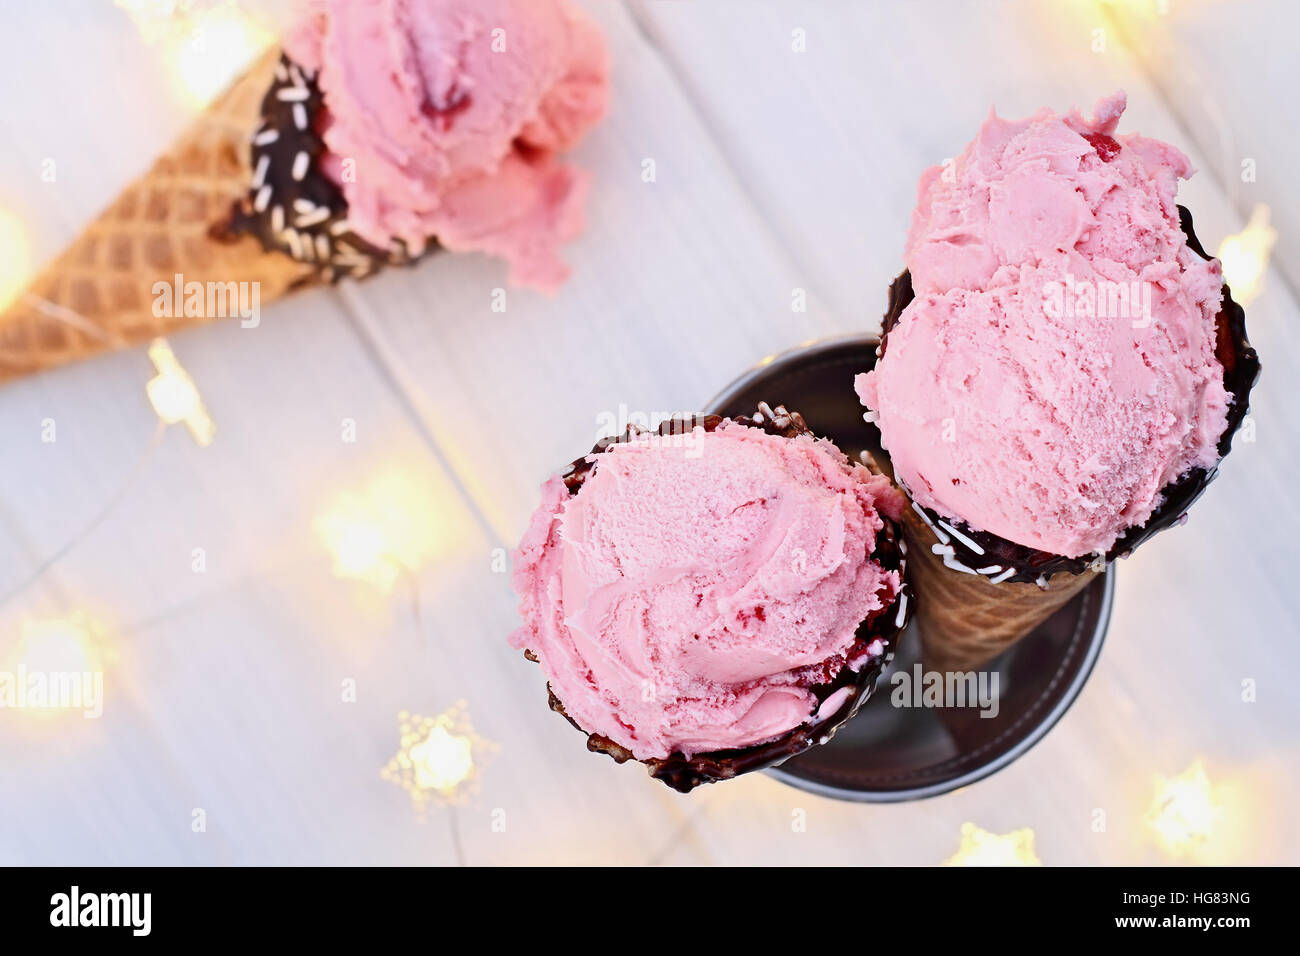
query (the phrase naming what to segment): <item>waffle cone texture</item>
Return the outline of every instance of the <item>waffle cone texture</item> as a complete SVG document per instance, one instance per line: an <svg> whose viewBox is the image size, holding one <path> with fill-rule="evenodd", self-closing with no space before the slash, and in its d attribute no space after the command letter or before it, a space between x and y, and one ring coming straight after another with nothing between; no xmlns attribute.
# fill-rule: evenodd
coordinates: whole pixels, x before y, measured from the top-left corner
<svg viewBox="0 0 1300 956"><path fill-rule="evenodd" d="M178 273L185 283L258 283L261 305L275 300L309 277L311 268L285 255L266 251L254 237L219 242L210 232L250 189L249 140L258 123L261 102L271 81L280 51L273 49L264 54L191 124L144 176L131 183L0 315L0 383L106 351L133 345L221 316L185 315L184 301L172 301L164 316L155 315L155 284L173 284Z"/></svg>
<svg viewBox="0 0 1300 956"><path fill-rule="evenodd" d="M932 549L940 544L934 533L910 507L903 521L909 571L917 597L916 613L921 629L922 659L927 668L940 671L967 671L979 669L1041 624L1088 585L1099 572L1057 572L1046 579L1046 589L1037 584L1006 581L994 583L986 576L946 566L943 556Z"/></svg>

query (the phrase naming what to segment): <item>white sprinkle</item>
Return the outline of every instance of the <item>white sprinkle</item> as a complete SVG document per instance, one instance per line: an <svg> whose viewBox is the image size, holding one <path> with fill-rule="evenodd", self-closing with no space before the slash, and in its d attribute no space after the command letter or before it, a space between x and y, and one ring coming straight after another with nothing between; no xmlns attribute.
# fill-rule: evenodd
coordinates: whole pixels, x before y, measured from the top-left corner
<svg viewBox="0 0 1300 956"><path fill-rule="evenodd" d="M354 268L363 268L369 265L368 260L346 247L335 247L335 254L332 260L335 264L343 267Z"/></svg>
<svg viewBox="0 0 1300 956"><path fill-rule="evenodd" d="M309 200L300 197L294 200L294 209L296 213L303 214L312 212L318 207Z"/></svg>
<svg viewBox="0 0 1300 956"><path fill-rule="evenodd" d="M299 260L303 258L302 242L300 237L296 230L290 228L285 231L285 238L290 247L292 257Z"/></svg>
<svg viewBox="0 0 1300 956"><path fill-rule="evenodd" d="M264 212L271 198L272 190L270 186L262 186L258 192L254 201L254 208L256 212L260 213Z"/></svg>
<svg viewBox="0 0 1300 956"><path fill-rule="evenodd" d="M295 181L301 181L307 173L310 161L309 155L304 151L299 151L295 157L292 169L292 176Z"/></svg>
<svg viewBox="0 0 1300 956"><path fill-rule="evenodd" d="M301 247L302 253L301 258L305 261L315 261L315 248L310 236L304 236Z"/></svg>
<svg viewBox="0 0 1300 956"><path fill-rule="evenodd" d="M284 230L285 222L285 217L283 205L278 204L272 207L271 216L271 225L273 234L277 235Z"/></svg>
<svg viewBox="0 0 1300 956"><path fill-rule="evenodd" d="M310 92L306 87L300 86L282 88L277 93L277 99L282 102L300 103L305 101L310 97Z"/></svg>
<svg viewBox="0 0 1300 956"><path fill-rule="evenodd" d="M906 590L903 590L899 598L899 606L895 621L895 627L901 627L905 621L908 602L908 594Z"/></svg>
<svg viewBox="0 0 1300 956"><path fill-rule="evenodd" d="M295 103L293 107L293 113L295 125L298 130L306 130L308 125L307 120L307 114L304 106L300 103Z"/></svg>
<svg viewBox="0 0 1300 956"><path fill-rule="evenodd" d="M314 211L296 217L295 224L300 228L307 228L321 223L328 219L331 211L326 207L317 207Z"/></svg>
<svg viewBox="0 0 1300 956"><path fill-rule="evenodd" d="M942 544L947 545L949 541L948 536L931 521L925 511L917 502L913 501L912 507L925 523L935 534Z"/></svg>
<svg viewBox="0 0 1300 956"><path fill-rule="evenodd" d="M863 414L863 419L866 423L873 424L879 420L878 412L869 409L867 412Z"/></svg>
<svg viewBox="0 0 1300 956"><path fill-rule="evenodd" d="M955 528L944 521L939 523L956 538L972 550L981 555L985 553L983 548L975 542L955 529Z"/></svg>
<svg viewBox="0 0 1300 956"><path fill-rule="evenodd" d="M965 573L976 574L975 570L968 567L955 559L955 552L951 545L932 545L932 553L942 556L944 565L949 568L955 570Z"/></svg>
<svg viewBox="0 0 1300 956"><path fill-rule="evenodd" d="M867 646L866 650L869 655L873 657L880 656L884 651L884 643L878 638L876 638Z"/></svg>
<svg viewBox="0 0 1300 956"><path fill-rule="evenodd" d="M1015 573L1015 568L1009 568L997 576L990 579L990 583L997 584L1004 581Z"/></svg>
<svg viewBox="0 0 1300 956"><path fill-rule="evenodd" d="M332 235L338 236L351 231L350 223L345 219L336 222L330 226L330 231Z"/></svg>
<svg viewBox="0 0 1300 956"><path fill-rule="evenodd" d="M265 146L273 143L277 141L279 136L279 131L272 128L263 130L256 135L252 141L254 146Z"/></svg>
<svg viewBox="0 0 1300 956"><path fill-rule="evenodd" d="M977 569L978 573L986 575L993 575L997 574L1003 570L1000 565L993 565Z"/></svg>
<svg viewBox="0 0 1300 956"><path fill-rule="evenodd" d="M1043 590L1048 590L1048 581L1045 575L1040 574L1040 576L1036 579L1036 583L1039 588Z"/></svg>
<svg viewBox="0 0 1300 956"><path fill-rule="evenodd" d="M259 189L264 185L266 174L269 168L270 163L270 159L269 155L263 154L259 159L256 167L254 173L252 185L254 189Z"/></svg>
<svg viewBox="0 0 1300 956"><path fill-rule="evenodd" d="M316 235L315 241L317 256L321 261L328 261L331 257L331 248L328 238L324 235Z"/></svg>

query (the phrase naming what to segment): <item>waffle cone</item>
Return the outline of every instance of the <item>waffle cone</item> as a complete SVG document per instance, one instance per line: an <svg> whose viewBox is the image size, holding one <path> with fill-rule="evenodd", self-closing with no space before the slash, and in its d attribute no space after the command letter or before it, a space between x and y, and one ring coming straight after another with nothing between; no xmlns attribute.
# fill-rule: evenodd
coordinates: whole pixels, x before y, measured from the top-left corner
<svg viewBox="0 0 1300 956"><path fill-rule="evenodd" d="M1097 572L1057 573L1048 578L1045 590L1036 584L1006 581L994 584L987 576L952 569L931 548L940 543L932 530L909 507L904 519L908 566L917 597L917 615L921 629L922 660L928 669L943 671L968 671L980 668L1029 633L1093 581Z"/></svg>
<svg viewBox="0 0 1300 956"><path fill-rule="evenodd" d="M249 140L259 122L261 101L271 83L279 52L274 48L262 56L202 113L145 175L130 185L0 314L0 382L87 357L106 350L134 345L217 316L185 316L184 302L175 303L164 318L154 315L154 283L173 283L178 273L186 282L258 282L261 305L280 297L312 274L310 267L279 253L268 252L251 236L231 242L213 240L210 231L250 189Z"/></svg>

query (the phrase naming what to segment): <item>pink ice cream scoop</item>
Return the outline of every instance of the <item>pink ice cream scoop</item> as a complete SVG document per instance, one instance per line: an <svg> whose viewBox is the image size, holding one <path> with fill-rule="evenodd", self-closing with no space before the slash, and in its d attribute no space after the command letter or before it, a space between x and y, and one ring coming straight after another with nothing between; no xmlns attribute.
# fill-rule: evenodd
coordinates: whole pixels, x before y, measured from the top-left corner
<svg viewBox="0 0 1300 956"><path fill-rule="evenodd" d="M608 93L608 62L604 41L595 25L567 0L313 0L309 14L285 42L286 52L308 70L316 71L325 102L323 170L340 185L348 205L348 222L357 234L382 250L398 239L417 254L431 238L450 250L486 252L509 261L512 281L551 292L569 275L558 248L582 231L586 175L557 159L557 154L573 147L604 114Z"/></svg>
<svg viewBox="0 0 1300 956"><path fill-rule="evenodd" d="M806 435L790 438L733 421L712 420L714 426L668 436L647 433L585 459L588 470L573 492L574 478L551 478L513 560L523 626L510 637L512 645L535 655L566 715L586 732L608 738L640 760L705 754L764 744L837 710L851 688L825 693L827 684L884 655L881 641L862 641L858 626L881 615L892 620L902 578L874 558L888 516L898 518L903 500L889 482L848 461L831 443Z"/></svg>
<svg viewBox="0 0 1300 956"><path fill-rule="evenodd" d="M1185 155L1166 143L1115 131L1126 100L1121 93L1100 101L1092 118L1043 111L1024 121L1008 121L991 114L976 138L953 163L924 173L905 251L915 296L890 331L876 369L857 378L856 390L878 424L898 478L920 506L1021 545L1068 558L1106 552L1126 529L1142 525L1162 502L1162 490L1193 468L1214 468L1231 401L1214 348L1223 281L1217 260L1206 261L1189 248L1174 200L1178 182L1193 172Z"/></svg>

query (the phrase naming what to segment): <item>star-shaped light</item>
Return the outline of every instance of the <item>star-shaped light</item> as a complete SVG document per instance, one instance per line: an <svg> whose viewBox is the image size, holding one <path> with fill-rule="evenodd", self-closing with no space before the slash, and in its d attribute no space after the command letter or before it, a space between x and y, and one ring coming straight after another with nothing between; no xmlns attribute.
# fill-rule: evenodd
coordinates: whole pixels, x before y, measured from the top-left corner
<svg viewBox="0 0 1300 956"><path fill-rule="evenodd" d="M433 718L403 711L399 713L400 747L398 752L381 771L381 777L402 787L410 796L417 811L422 812L430 800L449 804L463 802L478 775L482 756L497 749L495 745L475 734L463 701Z"/></svg>
<svg viewBox="0 0 1300 956"><path fill-rule="evenodd" d="M1034 846L1034 831L1028 827L1003 835L993 834L968 821L961 826L961 844L957 852L943 863L949 866L1040 866L1041 862L1037 857Z"/></svg>
<svg viewBox="0 0 1300 956"><path fill-rule="evenodd" d="M1223 808L1219 803L1202 761L1198 758L1181 774L1173 778L1157 777L1157 788L1145 819L1154 834L1158 846L1169 855L1177 857L1188 855L1207 842L1223 815Z"/></svg>
<svg viewBox="0 0 1300 956"><path fill-rule="evenodd" d="M157 338L149 345L148 354L159 374L146 384L148 398L160 420L168 425L184 423L197 443L202 447L209 445L214 437L215 427L194 381L177 359L165 339Z"/></svg>

